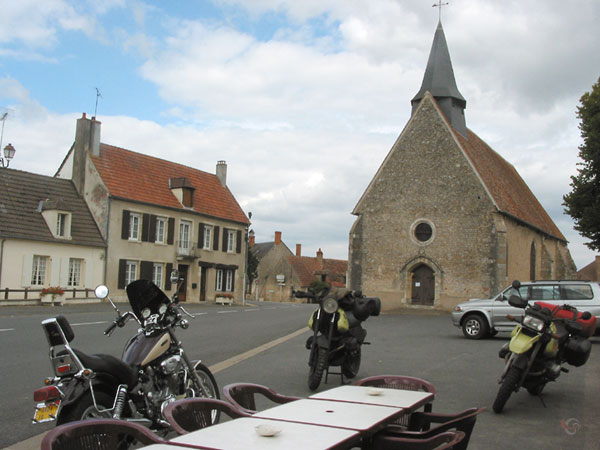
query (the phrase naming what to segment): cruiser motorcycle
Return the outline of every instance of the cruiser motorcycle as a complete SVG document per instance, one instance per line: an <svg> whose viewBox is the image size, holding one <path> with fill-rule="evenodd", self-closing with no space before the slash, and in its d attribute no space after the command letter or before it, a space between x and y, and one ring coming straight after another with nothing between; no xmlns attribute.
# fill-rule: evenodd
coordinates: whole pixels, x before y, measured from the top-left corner
<svg viewBox="0 0 600 450"><path fill-rule="evenodd" d="M101 417L110 417L140 423L157 432L166 433L170 427L163 415L164 408L169 402L188 397L219 397L218 387L213 375L207 367L199 361L192 363L174 332L176 326L186 330L190 325L181 313L193 317L178 304L177 293L170 300L153 282L146 280L137 280L127 286L126 291L132 311L122 314L108 295L108 289L104 286L97 287L95 291L97 298L107 298L118 316L103 334L110 336L117 327L123 327L131 318L139 324L140 330L126 343L121 359L107 354L87 354L69 345L74 338L73 330L65 317L60 315L43 321L42 325L50 347L50 359L55 375L45 379L45 386L34 392L34 399L37 403L33 423L56 421L58 425L73 421ZM180 281L175 270L171 277L173 283ZM218 421L218 411L213 411L213 423Z"/></svg>
<svg viewBox="0 0 600 450"><path fill-rule="evenodd" d="M519 323L511 332L511 340L501 348L499 355L506 363L499 381L500 387L493 405L494 412L501 413L512 392L516 392L524 386L531 395L540 395L547 383L556 380L561 373L570 371L564 366L565 362L576 367L582 366L588 360L591 350L591 344L588 338L593 335L596 327L596 318L588 312L579 313L576 308L566 304L558 306L538 301L529 307L527 300L521 299L520 295L511 295L508 303L514 307L525 309L524 314L520 321L510 315L506 317ZM511 286L519 293L520 282L516 279Z"/></svg>
<svg viewBox="0 0 600 450"><path fill-rule="evenodd" d="M312 301L319 304L319 308L311 315L308 326L313 330L313 335L309 337L306 343L306 348L310 351L308 385L309 389L316 390L320 384L323 374L326 373L325 382L327 382L330 366L337 366L341 367L341 380L344 384L344 376L348 378L354 378L359 371L361 360L361 347L365 342L367 332L360 324L370 316L378 316L381 309L380 299L376 297L364 297L361 292L342 289L331 290L324 290L318 295L311 291L307 293L295 292L296 296L300 298L305 297Z"/></svg>

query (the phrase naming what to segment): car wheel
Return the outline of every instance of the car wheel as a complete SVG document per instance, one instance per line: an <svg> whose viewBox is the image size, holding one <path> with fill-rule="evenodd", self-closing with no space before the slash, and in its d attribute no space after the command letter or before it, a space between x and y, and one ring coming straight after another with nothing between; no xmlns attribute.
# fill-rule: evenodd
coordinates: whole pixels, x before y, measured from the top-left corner
<svg viewBox="0 0 600 450"><path fill-rule="evenodd" d="M488 325L485 319L478 315L468 315L464 320L462 325L462 329L464 336L470 339L481 339L485 337L488 333Z"/></svg>

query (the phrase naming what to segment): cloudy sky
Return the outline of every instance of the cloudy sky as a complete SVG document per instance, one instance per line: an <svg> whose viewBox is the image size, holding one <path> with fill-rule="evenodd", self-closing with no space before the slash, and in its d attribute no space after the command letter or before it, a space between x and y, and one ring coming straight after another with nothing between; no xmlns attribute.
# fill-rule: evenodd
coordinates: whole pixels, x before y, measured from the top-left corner
<svg viewBox="0 0 600 450"><path fill-rule="evenodd" d="M296 242L303 245L303 255L313 255L321 247L326 257L347 259L348 232L355 218L350 213L410 116L410 100L419 89L439 16L432 0L193 0L171 2L155 0L18 0L0 0L0 113L7 112L2 147L11 142L18 151L10 167L53 176L73 141L76 120L84 112L93 116L99 88L97 115L102 122L102 142L161 157L214 173L217 159L228 162L228 185L246 212L250 211L258 242L272 240L274 231L282 231L284 242L294 251ZM576 174L580 136L575 112L580 98L599 79L600 3L596 0L569 2L562 0L449 0L441 15L459 89L467 101L466 124L516 168L568 239L578 269L595 258L562 210L562 196L570 190L570 176Z"/></svg>

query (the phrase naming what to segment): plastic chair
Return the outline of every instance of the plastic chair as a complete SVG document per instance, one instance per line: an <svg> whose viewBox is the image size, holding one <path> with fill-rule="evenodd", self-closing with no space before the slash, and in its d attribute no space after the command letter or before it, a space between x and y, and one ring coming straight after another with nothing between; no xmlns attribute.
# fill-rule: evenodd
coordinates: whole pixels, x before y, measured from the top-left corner
<svg viewBox="0 0 600 450"><path fill-rule="evenodd" d="M376 435L371 443L368 447L369 450L430 450L455 449L457 445L465 438L465 433L460 431L442 433L425 439L420 439L408 438L384 435Z"/></svg>
<svg viewBox="0 0 600 450"><path fill-rule="evenodd" d="M464 432L465 435L461 442L456 444L453 448L457 450L466 450L477 418L480 413L484 412L486 408L473 408L467 409L457 414L444 414L425 412L416 412L411 415L408 430L402 428L392 424L387 426L381 433L383 435L393 436L397 437L419 439L427 439L442 433L453 430Z"/></svg>
<svg viewBox="0 0 600 450"><path fill-rule="evenodd" d="M157 436L144 426L134 423L116 419L91 419L73 422L58 426L46 433L41 443L41 450L124 450L136 443L147 445L159 443L166 443L166 441Z"/></svg>
<svg viewBox="0 0 600 450"><path fill-rule="evenodd" d="M394 375L379 375L377 376L368 377L357 381L354 384L358 386L370 386L384 388L418 391L428 392L436 395L436 388L428 381L418 378L408 376ZM410 414L406 414L401 417L394 423L401 426L408 427L410 418ZM432 401L424 405L424 412L432 412Z"/></svg>
<svg viewBox="0 0 600 450"><path fill-rule="evenodd" d="M180 435L203 428L213 425L213 411L218 411L232 418L246 417L250 415L236 408L232 405L224 401L210 398L186 398L169 403L164 410L164 416L171 425L174 431Z"/></svg>
<svg viewBox="0 0 600 450"><path fill-rule="evenodd" d="M299 397L288 396L280 394L270 388L258 384L248 383L233 383L226 385L223 389L223 393L225 398L238 409L247 414L253 414L257 412L256 400L258 396L264 397L269 400L278 404L282 404L299 399Z"/></svg>

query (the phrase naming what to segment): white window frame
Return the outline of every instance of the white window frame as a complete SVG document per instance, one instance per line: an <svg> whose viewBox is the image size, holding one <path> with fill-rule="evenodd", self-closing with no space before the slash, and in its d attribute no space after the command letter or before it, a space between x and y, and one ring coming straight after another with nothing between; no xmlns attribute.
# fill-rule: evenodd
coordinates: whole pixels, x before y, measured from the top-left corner
<svg viewBox="0 0 600 450"><path fill-rule="evenodd" d="M158 287L162 289L163 288L164 276L164 265L161 263L154 263L153 266L153 272L152 279L153 283L157 285Z"/></svg>
<svg viewBox="0 0 600 450"><path fill-rule="evenodd" d="M167 218L163 217L157 217L156 220L156 234L155 243L161 244L165 244L165 239L167 222Z"/></svg>
<svg viewBox="0 0 600 450"><path fill-rule="evenodd" d="M180 220L179 235L179 240L178 247L181 253L189 254L190 249L191 245L192 231L192 222L185 220Z"/></svg>
<svg viewBox="0 0 600 450"><path fill-rule="evenodd" d="M48 258L47 256L35 255L33 257L32 267L31 286L44 286L47 278Z"/></svg>
<svg viewBox="0 0 600 450"><path fill-rule="evenodd" d="M204 235L203 248L207 250L211 250L212 240L212 235L213 227L210 225L205 225L204 228Z"/></svg>
<svg viewBox="0 0 600 450"><path fill-rule="evenodd" d="M129 240L134 241L140 241L141 214L132 212L131 211L129 221Z"/></svg>
<svg viewBox="0 0 600 450"><path fill-rule="evenodd" d="M67 237L68 233L67 227L68 225L68 214L59 212L58 214L57 212L56 234L59 237Z"/></svg>
<svg viewBox="0 0 600 450"><path fill-rule="evenodd" d="M69 269L68 275L67 286L72 287L77 287L81 285L82 274L83 268L83 259L75 258L69 258Z"/></svg>
<svg viewBox="0 0 600 450"><path fill-rule="evenodd" d="M222 292L223 290L223 269L217 269L216 274L216 291L218 292Z"/></svg>
<svg viewBox="0 0 600 450"><path fill-rule="evenodd" d="M132 282L138 279L138 270L139 266L138 261L131 260L127 260L126 262L125 271L125 286L129 285Z"/></svg>
<svg viewBox="0 0 600 450"><path fill-rule="evenodd" d="M228 292L232 292L234 271L232 270L225 270L225 291Z"/></svg>
<svg viewBox="0 0 600 450"><path fill-rule="evenodd" d="M235 250L235 234L236 234L235 230L227 230L228 235L227 236L227 252L232 254Z"/></svg>

